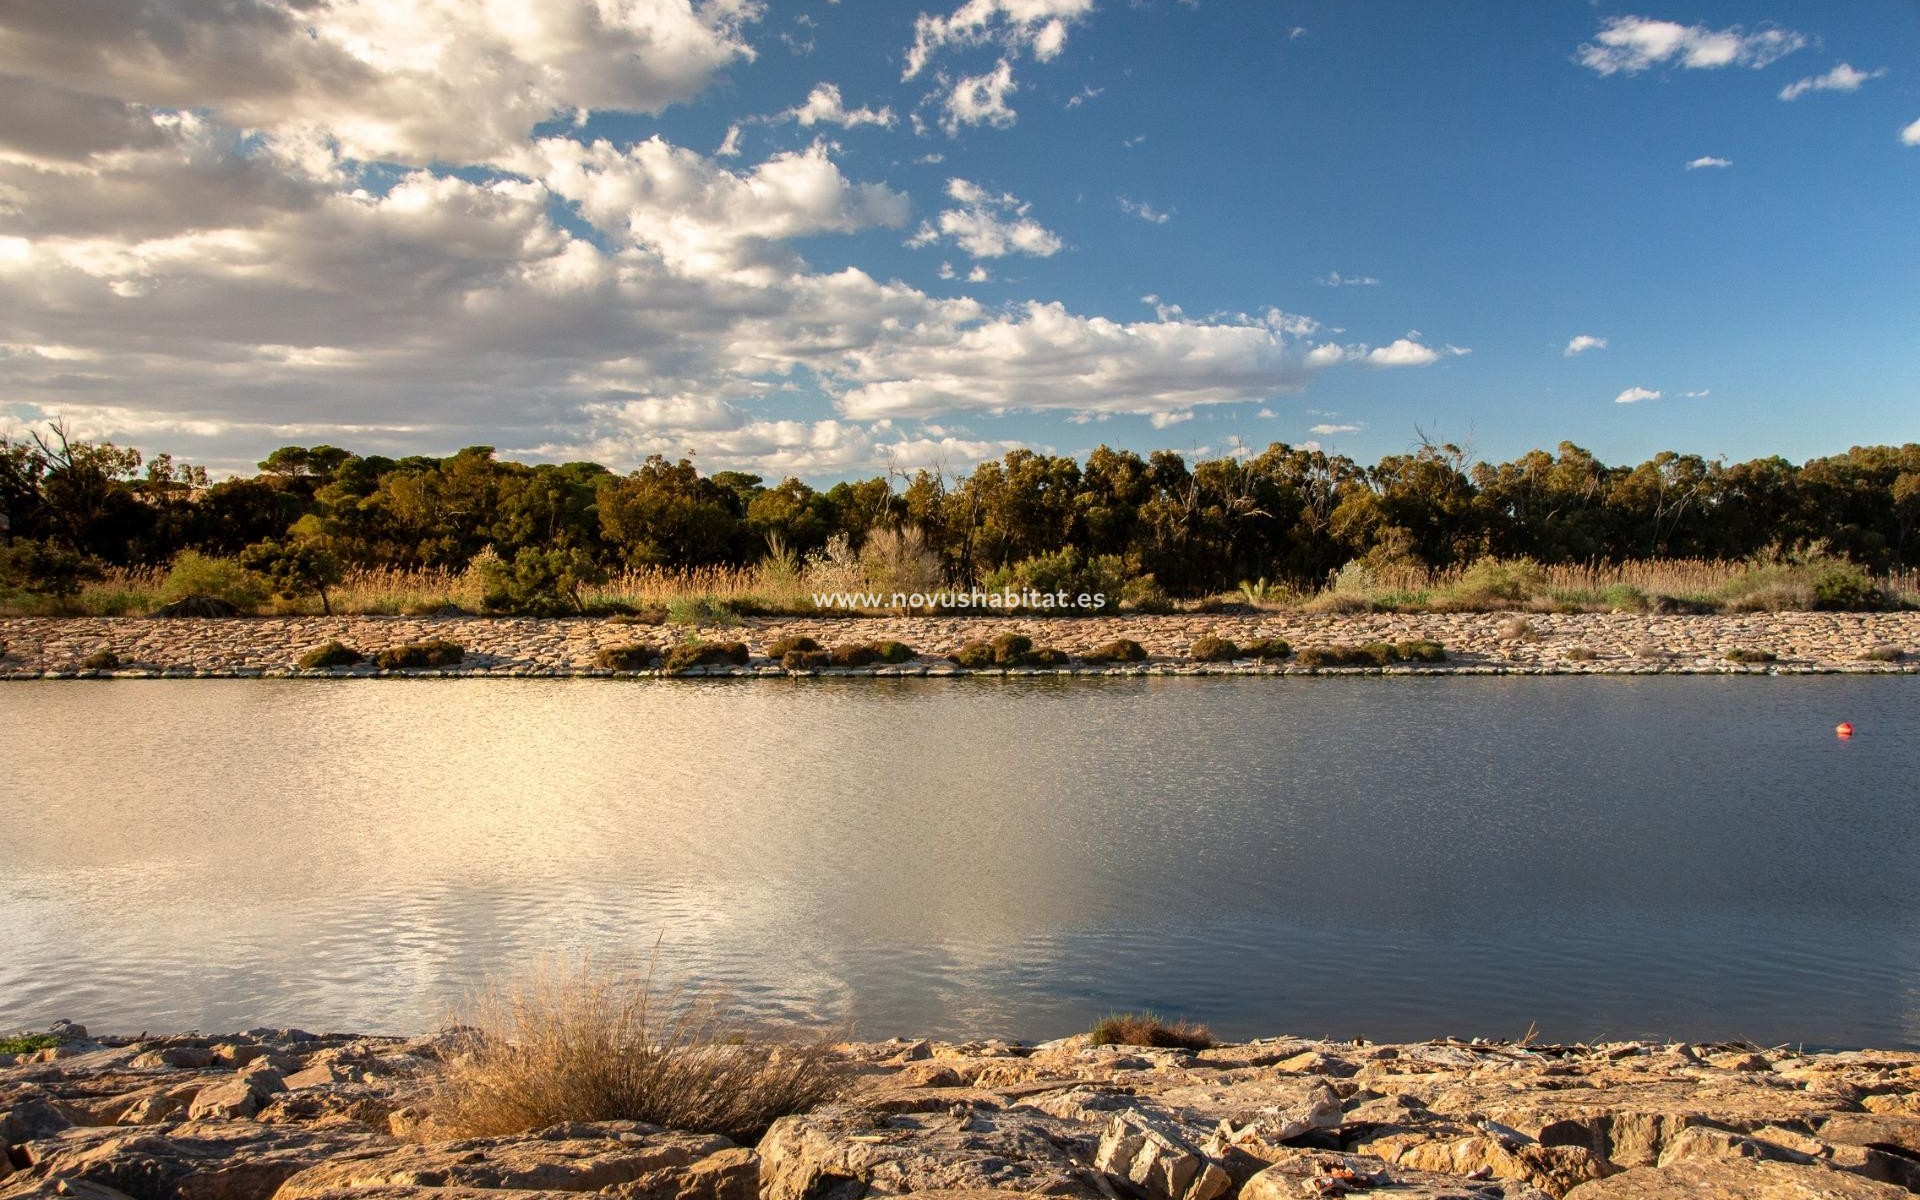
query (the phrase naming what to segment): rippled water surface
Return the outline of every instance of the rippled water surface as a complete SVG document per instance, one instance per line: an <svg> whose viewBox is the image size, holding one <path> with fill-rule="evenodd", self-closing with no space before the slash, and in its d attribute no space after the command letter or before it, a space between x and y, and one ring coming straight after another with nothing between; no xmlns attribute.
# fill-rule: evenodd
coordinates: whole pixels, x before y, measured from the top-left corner
<svg viewBox="0 0 1920 1200"><path fill-rule="evenodd" d="M1059 1035L1110 1009L1149 1006L1206 1020L1225 1035L1515 1036L1533 1024L1552 1039L1654 1034L1832 1045L1920 1045L1920 680L1833 678L1232 679L690 683L583 681L142 681L0 684L0 1027L39 1026L61 1016L117 1031L274 1025L404 1031L435 1025L486 973L521 968L548 947L646 955L658 938L668 970L724 983L765 1010L853 1019L861 1033ZM1842 717L1861 729L1848 744L1831 734Z"/></svg>

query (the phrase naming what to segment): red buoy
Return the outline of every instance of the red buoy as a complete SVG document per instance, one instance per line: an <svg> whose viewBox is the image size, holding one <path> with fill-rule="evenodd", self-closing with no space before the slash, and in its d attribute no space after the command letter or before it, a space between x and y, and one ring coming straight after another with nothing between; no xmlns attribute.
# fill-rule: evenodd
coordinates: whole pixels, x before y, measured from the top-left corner
<svg viewBox="0 0 1920 1200"><path fill-rule="evenodd" d="M1854 732L1854 728L1850 722L1843 721L1835 727L1835 733L1841 739L1850 739Z"/></svg>

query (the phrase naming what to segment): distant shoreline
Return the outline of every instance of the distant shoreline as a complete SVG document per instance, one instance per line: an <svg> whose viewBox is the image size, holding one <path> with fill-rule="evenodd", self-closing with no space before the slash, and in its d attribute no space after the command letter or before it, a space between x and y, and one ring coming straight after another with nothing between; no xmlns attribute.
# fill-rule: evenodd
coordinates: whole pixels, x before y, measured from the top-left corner
<svg viewBox="0 0 1920 1200"><path fill-rule="evenodd" d="M657 677L659 669L616 671L595 665L602 651L638 644L663 650L693 639L708 644L745 643L749 661L694 667L683 674L706 677L857 677L1293 675L1529 675L1920 674L1920 613L1765 613L1732 615L1526 614L1491 613L1318 615L1280 613L1042 618L897 616L748 618L729 626L642 625L601 618L381 617L370 616L197 619L101 618L0 618L0 680L132 678ZM437 639L456 643L465 654L458 665L384 671L370 664L303 670L295 664L308 650L334 640L370 657L385 648ZM811 637L824 649L887 640L905 643L916 657L901 663L786 669L767 652L775 641ZM1303 664L1300 651L1424 639L1440 643L1447 653L1445 662L1333 667ZM1067 656L1060 664L964 668L948 659L956 648L1014 633ZM1244 645L1260 639L1283 639L1295 653L1282 659L1197 661L1190 652L1206 636ZM1146 661L1095 663L1084 658L1120 639L1137 642ZM106 651L118 665L89 667L88 657Z"/></svg>

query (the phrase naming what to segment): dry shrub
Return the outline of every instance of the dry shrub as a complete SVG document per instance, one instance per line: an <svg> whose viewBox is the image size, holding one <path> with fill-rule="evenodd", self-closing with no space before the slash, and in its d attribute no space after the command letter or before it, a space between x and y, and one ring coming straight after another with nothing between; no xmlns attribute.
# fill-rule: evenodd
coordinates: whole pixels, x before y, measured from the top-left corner
<svg viewBox="0 0 1920 1200"><path fill-rule="evenodd" d="M1207 1026L1184 1020L1170 1022L1151 1012L1134 1012L1108 1015L1096 1024L1089 1035L1092 1046L1119 1045L1204 1050L1216 1044Z"/></svg>
<svg viewBox="0 0 1920 1200"><path fill-rule="evenodd" d="M1504 641L1537 642L1542 636L1536 626L1525 617L1515 617L1502 622L1497 629L1497 636Z"/></svg>
<svg viewBox="0 0 1920 1200"><path fill-rule="evenodd" d="M650 973L619 972L588 962L546 961L524 982L490 988L460 1022L472 1030L465 1052L452 1057L429 1102L436 1130L452 1137L492 1137L541 1129L568 1122L635 1120L682 1130L717 1133L751 1145L777 1119L842 1097L848 1078L833 1066L830 1037L755 1025L741 1019L721 996L673 991L657 996Z"/></svg>
<svg viewBox="0 0 1920 1200"><path fill-rule="evenodd" d="M1564 649L1563 658L1574 661L1594 661L1599 657L1596 651L1584 645L1577 645Z"/></svg>

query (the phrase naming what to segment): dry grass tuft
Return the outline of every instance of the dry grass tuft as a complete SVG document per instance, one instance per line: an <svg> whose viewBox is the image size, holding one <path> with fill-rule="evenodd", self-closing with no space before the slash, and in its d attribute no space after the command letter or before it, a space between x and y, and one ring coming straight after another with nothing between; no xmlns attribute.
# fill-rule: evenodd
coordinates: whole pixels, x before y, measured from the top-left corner
<svg viewBox="0 0 1920 1200"><path fill-rule="evenodd" d="M525 982L490 988L461 1021L473 1031L466 1053L452 1057L430 1103L437 1137L496 1137L575 1121L636 1120L683 1130L718 1133L750 1145L777 1119L842 1097L849 1082L831 1060L831 1038L758 1025L742 1020L722 997L705 993L656 993L649 974L612 971L592 962L546 961Z"/></svg>
<svg viewBox="0 0 1920 1200"><path fill-rule="evenodd" d="M1119 1045L1204 1050L1216 1044L1208 1027L1182 1019L1171 1023L1151 1012L1114 1013L1100 1020L1090 1032L1091 1045Z"/></svg>

